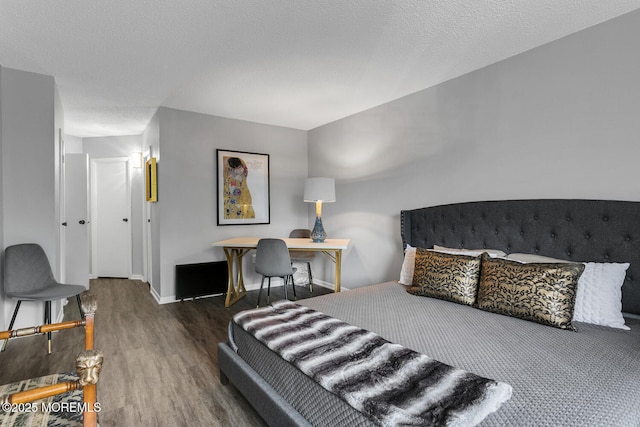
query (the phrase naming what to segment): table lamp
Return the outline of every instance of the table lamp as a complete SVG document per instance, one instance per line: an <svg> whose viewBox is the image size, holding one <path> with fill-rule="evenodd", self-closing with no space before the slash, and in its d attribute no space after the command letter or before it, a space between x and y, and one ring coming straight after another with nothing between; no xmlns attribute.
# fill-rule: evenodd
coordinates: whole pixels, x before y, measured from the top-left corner
<svg viewBox="0 0 640 427"><path fill-rule="evenodd" d="M311 234L312 241L318 243L324 242L326 235L323 227L321 218L322 212L322 202L335 202L335 180L331 178L313 177L315 178L307 178L305 182L304 195L304 202L316 202L316 215L315 224Z"/></svg>

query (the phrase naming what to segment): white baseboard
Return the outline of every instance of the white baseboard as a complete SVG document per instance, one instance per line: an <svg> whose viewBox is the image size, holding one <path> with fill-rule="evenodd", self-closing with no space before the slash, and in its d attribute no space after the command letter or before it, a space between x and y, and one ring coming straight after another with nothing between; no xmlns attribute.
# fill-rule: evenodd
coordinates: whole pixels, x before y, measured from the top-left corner
<svg viewBox="0 0 640 427"><path fill-rule="evenodd" d="M245 282L245 289L248 291L259 290L260 288L260 282L255 282L257 283L246 284ZM283 280L279 278L273 278L271 282L271 287L282 287L283 285ZM265 280L265 288L266 290L266 286L267 280Z"/></svg>
<svg viewBox="0 0 640 427"><path fill-rule="evenodd" d="M156 300L158 304L165 304L169 303L176 302L175 297L175 295L166 297L160 297L157 293L153 287L150 287L150 291L152 295Z"/></svg>
<svg viewBox="0 0 640 427"><path fill-rule="evenodd" d="M314 279L314 285L320 286L328 289L333 290L335 289L335 284L333 283L320 280ZM341 286L341 291L347 291L351 289Z"/></svg>
<svg viewBox="0 0 640 427"><path fill-rule="evenodd" d="M152 294L158 303L159 304L164 305L162 304L167 304L179 302L184 301L182 300L176 299L175 295L170 296L161 298L158 298L154 291ZM187 298L183 300L187 301L197 299L213 297L221 296L225 295L222 293L218 293L220 294L214 294L199 296L195 298Z"/></svg>
<svg viewBox="0 0 640 427"><path fill-rule="evenodd" d="M316 279L314 279L313 285L318 286L332 290L335 290L335 285L336 284ZM260 286L260 283L254 283L250 284L245 284L245 289L248 291L255 290L259 290ZM283 284L282 279L277 279L274 281L273 279L271 286L274 287L282 286ZM341 291L348 291L349 289L341 286ZM309 286L307 285L296 285L299 286Z"/></svg>
<svg viewBox="0 0 640 427"><path fill-rule="evenodd" d="M174 295L169 296L165 297L160 297L155 290L154 290L151 286L150 291L152 295L159 305L174 303L182 301L183 300L176 299L176 296ZM223 295L225 294L220 293L218 294L213 294L209 295L199 296L195 299L206 298ZM186 300L190 300L193 298L189 298Z"/></svg>
<svg viewBox="0 0 640 427"><path fill-rule="evenodd" d="M133 274L128 277L129 280L135 280L146 281L144 275L140 274ZM89 277L89 279L96 279L99 277L93 274L90 274Z"/></svg>
<svg viewBox="0 0 640 427"><path fill-rule="evenodd" d="M153 287L150 287L150 291L152 295L159 305L172 303L179 302L182 301L175 298L177 297L174 295L164 297L160 297L157 293ZM335 288L335 284L315 279L313 285L318 286L332 290ZM256 282L257 283L245 284L245 289L248 291L259 290L260 286L260 283ZM273 279L271 285L273 287L279 287L283 286L283 279ZM212 294L210 295L200 296L196 299L214 297L223 295L225 294ZM340 287L342 291L348 291L349 289L344 287Z"/></svg>

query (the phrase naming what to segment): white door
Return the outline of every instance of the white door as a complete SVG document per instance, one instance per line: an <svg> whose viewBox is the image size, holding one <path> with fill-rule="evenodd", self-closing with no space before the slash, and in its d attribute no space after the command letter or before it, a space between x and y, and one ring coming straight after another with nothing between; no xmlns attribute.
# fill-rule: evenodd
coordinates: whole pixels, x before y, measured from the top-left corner
<svg viewBox="0 0 640 427"><path fill-rule="evenodd" d="M117 158L93 159L91 163L91 199L92 241L92 266L93 274L97 277L117 277L126 278L130 277L131 265L130 193L129 176L129 157Z"/></svg>
<svg viewBox="0 0 640 427"><path fill-rule="evenodd" d="M89 218L88 201L89 185L88 176L89 162L87 154L65 154L64 182L65 192L64 208L65 216L64 220L65 242L65 266L66 274L65 283L82 285L89 289L90 250L89 245Z"/></svg>

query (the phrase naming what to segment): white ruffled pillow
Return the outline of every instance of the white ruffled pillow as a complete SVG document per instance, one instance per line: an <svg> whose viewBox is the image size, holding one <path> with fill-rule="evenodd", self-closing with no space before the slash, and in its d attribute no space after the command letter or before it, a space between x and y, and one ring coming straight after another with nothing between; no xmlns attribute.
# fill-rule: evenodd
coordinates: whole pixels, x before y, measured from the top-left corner
<svg viewBox="0 0 640 427"><path fill-rule="evenodd" d="M594 324L627 330L631 329L625 324L622 312L622 286L630 263L600 263L586 262L584 271L579 279L574 310L573 321ZM570 262L568 261L531 254L515 254L509 254L507 258L525 263L534 262Z"/></svg>
<svg viewBox="0 0 640 427"><path fill-rule="evenodd" d="M473 256L478 256L485 252L489 254L492 258L499 257L505 257L508 255L504 252L499 250L493 249L463 249L451 248L434 245L433 248L434 251L452 254L457 254Z"/></svg>
<svg viewBox="0 0 640 427"><path fill-rule="evenodd" d="M625 323L622 313L622 286L630 263L585 263L585 269L578 282L573 321L589 323L628 330L630 329Z"/></svg>
<svg viewBox="0 0 640 427"><path fill-rule="evenodd" d="M401 269L399 283L404 285L411 286L413 282L413 278L415 266L415 260L416 248L411 246L407 244L407 248L405 249L405 253L403 263Z"/></svg>

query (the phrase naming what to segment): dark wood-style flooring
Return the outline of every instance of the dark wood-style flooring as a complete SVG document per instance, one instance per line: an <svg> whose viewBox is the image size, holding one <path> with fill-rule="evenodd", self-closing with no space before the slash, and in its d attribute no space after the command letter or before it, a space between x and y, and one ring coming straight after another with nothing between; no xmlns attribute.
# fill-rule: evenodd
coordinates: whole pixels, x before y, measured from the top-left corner
<svg viewBox="0 0 640 427"><path fill-rule="evenodd" d="M96 316L96 347L104 352L104 364L98 387L98 400L103 408L98 418L101 426L263 426L264 422L232 385L224 386L220 384L217 362L217 343L227 339L227 325L232 316L239 311L255 307L258 291L252 291L230 308L224 308L224 296L206 298L162 305L158 305L150 293L147 283L122 279L99 279L90 281L91 292L98 296L98 310ZM75 372L75 357L83 348L83 330L78 328L53 333L53 354L46 356L46 336L15 339L9 343L5 352L0 354L0 385L57 372ZM329 293L329 289L316 286L311 296L308 289L297 285L298 299ZM78 319L78 308L72 298L65 308L65 319ZM282 287L274 287L272 291L272 301L284 297Z"/></svg>

